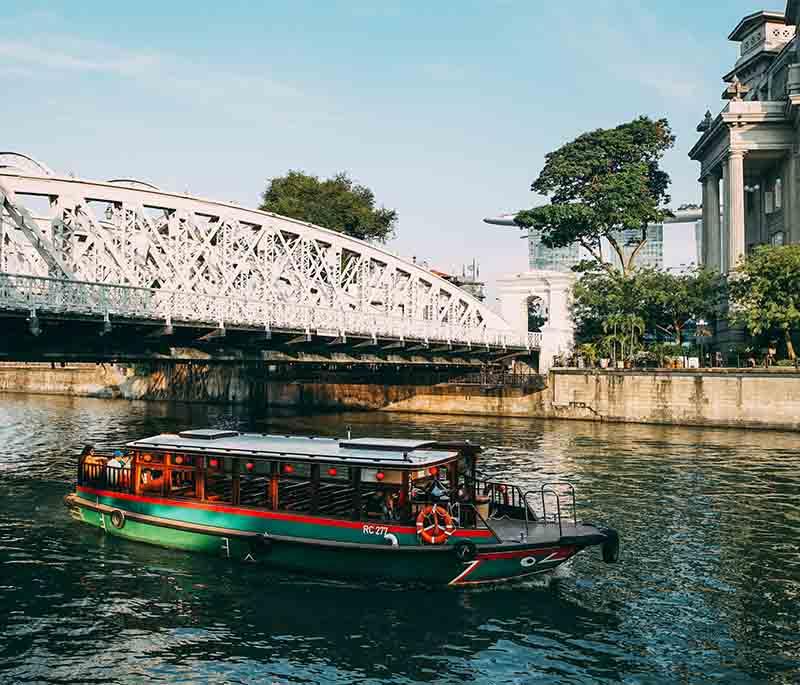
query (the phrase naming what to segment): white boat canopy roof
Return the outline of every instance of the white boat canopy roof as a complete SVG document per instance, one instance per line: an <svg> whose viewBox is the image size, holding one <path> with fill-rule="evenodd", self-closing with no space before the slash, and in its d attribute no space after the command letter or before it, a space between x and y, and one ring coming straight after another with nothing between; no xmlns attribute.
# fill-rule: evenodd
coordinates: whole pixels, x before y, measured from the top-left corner
<svg viewBox="0 0 800 685"><path fill-rule="evenodd" d="M472 452L480 451L478 446L470 443L440 443L436 441L387 438L363 438L347 439L243 433L229 430L205 429L193 429L174 434L163 434L127 443L127 447L135 450L182 451L195 453L285 461L301 461L390 466L397 468L421 468L449 461L457 457L461 448L467 448Z"/></svg>

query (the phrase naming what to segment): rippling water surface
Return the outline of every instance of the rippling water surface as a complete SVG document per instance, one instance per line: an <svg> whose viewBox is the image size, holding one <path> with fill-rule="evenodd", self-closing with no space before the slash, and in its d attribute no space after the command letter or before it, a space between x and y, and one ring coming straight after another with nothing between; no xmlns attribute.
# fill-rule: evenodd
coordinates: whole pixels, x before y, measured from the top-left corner
<svg viewBox="0 0 800 685"><path fill-rule="evenodd" d="M417 683L591 683L800 682L800 434L688 429L562 422L366 414L252 418L228 408L0 394L0 683L207 683ZM270 573L224 561L110 538L67 517L61 498L70 490L78 451L86 442L109 443L167 430L208 425L330 435L342 434L347 423L355 433L469 439L485 444L484 468L494 475L532 485L542 479L568 479L577 484L581 518L615 525L623 540L623 559L616 567L602 564L597 549L579 556L549 581L481 590L411 590L391 585L361 585Z"/></svg>

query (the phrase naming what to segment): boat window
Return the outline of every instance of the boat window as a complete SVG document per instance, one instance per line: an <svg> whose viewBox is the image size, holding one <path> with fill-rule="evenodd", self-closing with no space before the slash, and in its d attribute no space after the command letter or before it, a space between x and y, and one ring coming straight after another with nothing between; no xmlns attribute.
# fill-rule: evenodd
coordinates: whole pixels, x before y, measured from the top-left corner
<svg viewBox="0 0 800 685"><path fill-rule="evenodd" d="M188 467L195 467L195 458L193 455L179 454L172 454L168 453L166 455L168 462L171 466Z"/></svg>
<svg viewBox="0 0 800 685"><path fill-rule="evenodd" d="M310 512L312 508L312 492L311 465L306 463L297 463L289 461L279 463L278 509L302 512Z"/></svg>
<svg viewBox="0 0 800 685"><path fill-rule="evenodd" d="M163 467L146 463L139 466L137 470L138 472L138 491L144 494L148 494L163 495L165 487L164 484L164 472Z"/></svg>
<svg viewBox="0 0 800 685"><path fill-rule="evenodd" d="M197 498L196 485L196 474L194 470L188 469L171 469L169 481L170 496L180 498Z"/></svg>
<svg viewBox="0 0 800 685"><path fill-rule="evenodd" d="M207 462L205 478L205 499L212 502L233 503L234 487L234 476L233 471L235 459L228 457L220 457L212 456L207 458Z"/></svg>
<svg viewBox="0 0 800 685"><path fill-rule="evenodd" d="M407 522L411 513L408 505L408 473L402 470L373 468L365 468L361 470L360 495L361 504L360 515L361 520L378 520L390 522L402 521Z"/></svg>
<svg viewBox="0 0 800 685"><path fill-rule="evenodd" d="M270 486L272 471L274 467L272 462L249 460L241 459L240 463L239 484L239 498L237 504L267 508L271 508Z"/></svg>
<svg viewBox="0 0 800 685"><path fill-rule="evenodd" d="M319 464L319 483L312 506L313 510L319 515L324 516L343 517L352 518L353 506L353 495L355 490L352 484L352 470L346 466L338 464Z"/></svg>

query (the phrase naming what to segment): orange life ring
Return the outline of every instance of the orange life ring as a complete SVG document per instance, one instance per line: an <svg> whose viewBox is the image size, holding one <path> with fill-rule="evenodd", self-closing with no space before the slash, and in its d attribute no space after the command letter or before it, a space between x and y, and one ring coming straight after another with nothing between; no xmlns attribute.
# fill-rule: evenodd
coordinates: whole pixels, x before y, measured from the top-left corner
<svg viewBox="0 0 800 685"><path fill-rule="evenodd" d="M452 517L445 508L439 505L432 505L428 504L419 513L416 520L417 533L425 544L442 544L452 535L455 530L455 526Z"/></svg>

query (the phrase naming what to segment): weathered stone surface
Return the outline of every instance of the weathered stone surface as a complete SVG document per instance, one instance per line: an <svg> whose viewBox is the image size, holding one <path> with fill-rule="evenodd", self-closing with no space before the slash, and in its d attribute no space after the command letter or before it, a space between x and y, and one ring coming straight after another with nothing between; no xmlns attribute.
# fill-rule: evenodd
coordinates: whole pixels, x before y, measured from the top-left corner
<svg viewBox="0 0 800 685"><path fill-rule="evenodd" d="M369 410L399 412L646 423L800 430L800 374L790 369L609 371L557 369L550 372L547 387L530 393L517 388L490 388L465 384L419 385L302 382L256 379L250 369L241 365L192 363L188 364L151 364L140 366L106 365L73 365L63 368L40 364L0 364L0 392L20 392L132 399L251 404L262 407L286 407L318 411Z"/></svg>

